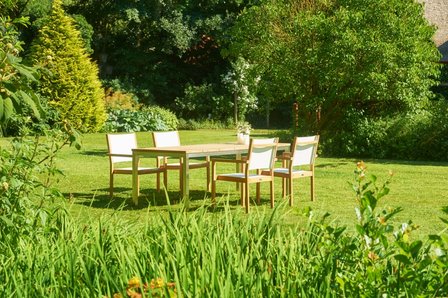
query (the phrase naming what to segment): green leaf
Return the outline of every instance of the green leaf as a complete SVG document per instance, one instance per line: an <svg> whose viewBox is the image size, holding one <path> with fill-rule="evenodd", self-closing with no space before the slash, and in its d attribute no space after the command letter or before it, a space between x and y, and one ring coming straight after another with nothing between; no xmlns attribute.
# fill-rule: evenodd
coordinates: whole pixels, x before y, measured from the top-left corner
<svg viewBox="0 0 448 298"><path fill-rule="evenodd" d="M422 241L418 240L419 241L414 241L410 246L410 252L413 258L415 259L417 257L420 250L423 244Z"/></svg>
<svg viewBox="0 0 448 298"><path fill-rule="evenodd" d="M4 107L3 119L5 120L9 119L14 112L14 106L12 101L10 97L9 97L4 100Z"/></svg>
<svg viewBox="0 0 448 298"><path fill-rule="evenodd" d="M25 92L21 90L18 93L21 97L24 103L28 105L32 110L36 118L40 118L40 113L39 108L40 106L36 104L36 101L35 101L37 97L33 100L31 96ZM37 102L39 102L38 99Z"/></svg>
<svg viewBox="0 0 448 298"><path fill-rule="evenodd" d="M35 68L24 65L22 63L21 59L14 56L10 54L7 54L7 57L10 63L20 74L24 76L28 79L34 82L39 78L39 75Z"/></svg>
<svg viewBox="0 0 448 298"><path fill-rule="evenodd" d="M3 119L4 107L4 99L0 94L0 123L1 123Z"/></svg>
<svg viewBox="0 0 448 298"><path fill-rule="evenodd" d="M408 264L407 265L411 264L411 263L408 257L402 254L397 254L399 255L395 255L394 258L398 261L404 264Z"/></svg>
<svg viewBox="0 0 448 298"><path fill-rule="evenodd" d="M438 235L435 235L433 234L428 236L429 240L434 241L440 241L441 239L442 238Z"/></svg>

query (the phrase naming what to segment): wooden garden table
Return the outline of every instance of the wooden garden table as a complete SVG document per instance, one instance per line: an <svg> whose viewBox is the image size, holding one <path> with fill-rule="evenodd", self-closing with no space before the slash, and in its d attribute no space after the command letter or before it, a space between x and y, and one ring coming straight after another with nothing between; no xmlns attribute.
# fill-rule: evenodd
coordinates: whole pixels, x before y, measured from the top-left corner
<svg viewBox="0 0 448 298"><path fill-rule="evenodd" d="M138 204L139 191L137 170L140 158L148 158L167 157L180 158L182 167L182 187L183 191L182 196L188 203L189 197L189 162L190 158L224 155L231 155L235 154L239 159L242 153L243 154L248 152L249 144L225 143L214 143L212 144L203 144L185 145L169 147L158 147L139 148L133 149L133 158L132 167L133 171L132 180L132 198L135 205ZM278 150L290 150L290 143L278 143ZM239 171L238 166L236 171Z"/></svg>

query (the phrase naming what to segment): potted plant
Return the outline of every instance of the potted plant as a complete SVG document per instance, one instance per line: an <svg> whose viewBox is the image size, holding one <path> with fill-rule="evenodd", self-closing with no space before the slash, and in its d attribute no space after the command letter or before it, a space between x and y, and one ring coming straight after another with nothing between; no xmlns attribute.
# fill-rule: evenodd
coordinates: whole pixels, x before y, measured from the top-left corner
<svg viewBox="0 0 448 298"><path fill-rule="evenodd" d="M250 123L246 122L238 122L236 127L237 129L237 143L240 144L249 144L250 135L251 127Z"/></svg>

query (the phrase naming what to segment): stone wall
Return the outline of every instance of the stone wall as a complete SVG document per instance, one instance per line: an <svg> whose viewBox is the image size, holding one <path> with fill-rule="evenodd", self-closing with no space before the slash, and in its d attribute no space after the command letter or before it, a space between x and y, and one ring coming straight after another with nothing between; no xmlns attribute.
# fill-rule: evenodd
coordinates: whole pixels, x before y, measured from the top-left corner
<svg viewBox="0 0 448 298"><path fill-rule="evenodd" d="M433 39L443 56L442 60L448 62L448 0L419 0L425 3L425 15L429 22L437 27L437 31Z"/></svg>

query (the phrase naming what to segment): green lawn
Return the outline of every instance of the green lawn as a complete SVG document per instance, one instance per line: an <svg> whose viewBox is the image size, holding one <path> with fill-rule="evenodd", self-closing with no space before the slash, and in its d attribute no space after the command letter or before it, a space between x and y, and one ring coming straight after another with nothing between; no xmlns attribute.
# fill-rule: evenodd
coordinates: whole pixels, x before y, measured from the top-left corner
<svg viewBox="0 0 448 298"><path fill-rule="evenodd" d="M65 173L58 183L59 188L69 200L72 212L76 214L95 216L105 213L118 212L126 217L140 219L151 215L155 212L180 209L178 174L172 171L169 172L168 195L172 205L167 204L165 193L155 191L155 175L146 175L141 178L141 195L139 206L133 206L131 199L131 177L127 175L117 175L115 181L115 197L111 201L108 196L109 172L105 133L83 135L83 149L79 151L73 148L65 148L58 158L59 165ZM390 170L394 172L390 194L383 199L382 205L394 207L400 206L405 210L396 218L397 224L410 220L420 226L418 236L440 232L443 226L439 219L441 207L448 205L448 163L390 161L392 160L365 160L369 173L378 176L380 182L387 178ZM352 228L356 219L354 209L355 205L354 194L350 185L357 160L319 157L317 161L316 174L316 201L309 202L309 179L299 179L295 184L295 206L287 209L291 211L286 218L291 223L303 220L301 214L304 207L310 207L318 213L327 212L331 213L331 219ZM235 141L236 137L233 130L200 130L198 131L180 131L182 144ZM210 194L205 192L205 169L191 170L190 189L192 208L210 203ZM222 200L215 212L220 212L222 204L228 200L234 212L242 213L243 209L239 204L239 194L232 183L218 182L217 190ZM251 212L269 211L268 183L262 189L262 206L251 205ZM152 146L151 133L138 133L139 147ZM281 203L281 181L276 179L275 201ZM254 130L252 137L259 137L276 134L272 131L260 131ZM226 171L224 167L218 167L220 171ZM250 192L255 193L254 187ZM150 159L147 163L154 163Z"/></svg>

